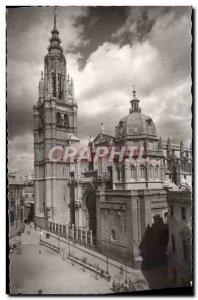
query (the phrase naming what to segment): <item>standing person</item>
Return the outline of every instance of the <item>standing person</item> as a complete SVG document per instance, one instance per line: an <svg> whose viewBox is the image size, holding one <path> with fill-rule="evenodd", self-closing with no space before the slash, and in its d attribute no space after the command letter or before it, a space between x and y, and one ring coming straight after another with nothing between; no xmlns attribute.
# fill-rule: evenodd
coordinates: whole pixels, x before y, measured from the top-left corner
<svg viewBox="0 0 198 300"><path fill-rule="evenodd" d="M115 291L115 280L113 280L112 286L112 290Z"/></svg>

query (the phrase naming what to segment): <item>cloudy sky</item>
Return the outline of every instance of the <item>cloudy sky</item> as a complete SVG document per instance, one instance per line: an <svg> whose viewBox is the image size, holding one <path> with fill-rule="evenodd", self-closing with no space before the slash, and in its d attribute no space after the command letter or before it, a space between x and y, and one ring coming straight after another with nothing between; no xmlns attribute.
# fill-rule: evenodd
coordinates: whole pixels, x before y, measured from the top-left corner
<svg viewBox="0 0 198 300"><path fill-rule="evenodd" d="M152 117L156 125L158 135L165 139L169 136L173 142L178 142L182 141L189 146L191 137L191 16L191 9L187 7L58 7L57 12L57 26L59 30L65 55L67 60L68 72L73 77L75 86L75 94L78 104L78 121L80 137L85 144L90 135L95 136L100 130L100 123L104 122L105 131L114 135L114 129L120 119L127 115L130 107L130 101L132 97L132 85L136 84L137 93L143 113ZM46 54L53 25L53 7L31 7L29 8L9 8L7 14L7 89L9 145L9 170L22 175L33 172L33 112L32 107L38 100L38 84L41 70L43 70L43 59Z"/></svg>

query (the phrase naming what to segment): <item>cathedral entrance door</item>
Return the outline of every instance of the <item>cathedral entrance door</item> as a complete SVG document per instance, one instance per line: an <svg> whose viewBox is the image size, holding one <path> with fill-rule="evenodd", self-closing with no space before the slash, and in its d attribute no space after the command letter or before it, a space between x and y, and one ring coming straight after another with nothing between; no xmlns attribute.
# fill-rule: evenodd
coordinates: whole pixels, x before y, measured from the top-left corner
<svg viewBox="0 0 198 300"><path fill-rule="evenodd" d="M94 237L96 234L96 202L96 195L94 191L90 191L86 198L86 206L88 213L88 222L89 230L93 230L92 231Z"/></svg>

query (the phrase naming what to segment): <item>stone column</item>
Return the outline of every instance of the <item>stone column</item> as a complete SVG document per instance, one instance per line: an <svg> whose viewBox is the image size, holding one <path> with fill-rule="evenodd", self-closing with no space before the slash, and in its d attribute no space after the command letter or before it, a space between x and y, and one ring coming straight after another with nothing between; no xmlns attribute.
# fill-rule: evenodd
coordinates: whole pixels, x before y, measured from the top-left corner
<svg viewBox="0 0 198 300"><path fill-rule="evenodd" d="M62 226L62 236L63 234L63 224Z"/></svg>
<svg viewBox="0 0 198 300"><path fill-rule="evenodd" d="M72 224L72 238L74 241L74 231L75 227L74 229L74 224Z"/></svg>
<svg viewBox="0 0 198 300"><path fill-rule="evenodd" d="M92 230L90 230L90 245L92 249L93 243L93 239Z"/></svg>
<svg viewBox="0 0 198 300"><path fill-rule="evenodd" d="M79 200L75 201L76 202L75 207L75 226L76 228L79 227L79 213L78 202L77 201Z"/></svg>
<svg viewBox="0 0 198 300"><path fill-rule="evenodd" d="M76 239L78 242L78 227L76 227Z"/></svg>
<svg viewBox="0 0 198 300"><path fill-rule="evenodd" d="M136 181L139 181L140 177L140 171L139 162L138 164L136 160L136 166L135 173L135 177Z"/></svg>
<svg viewBox="0 0 198 300"><path fill-rule="evenodd" d="M128 182L130 178L130 172L129 161L125 161L124 163L125 177L125 182Z"/></svg>
<svg viewBox="0 0 198 300"><path fill-rule="evenodd" d="M83 236L82 233L83 235L83 230L81 228L80 231L80 239L82 244L83 240Z"/></svg>
<svg viewBox="0 0 198 300"><path fill-rule="evenodd" d="M115 183L117 179L116 169L114 164L112 161L112 179L113 183Z"/></svg>
<svg viewBox="0 0 198 300"><path fill-rule="evenodd" d="M87 231L85 231L85 244L87 247Z"/></svg>
<svg viewBox="0 0 198 300"><path fill-rule="evenodd" d="M66 238L69 239L69 233L68 224L66 224Z"/></svg>

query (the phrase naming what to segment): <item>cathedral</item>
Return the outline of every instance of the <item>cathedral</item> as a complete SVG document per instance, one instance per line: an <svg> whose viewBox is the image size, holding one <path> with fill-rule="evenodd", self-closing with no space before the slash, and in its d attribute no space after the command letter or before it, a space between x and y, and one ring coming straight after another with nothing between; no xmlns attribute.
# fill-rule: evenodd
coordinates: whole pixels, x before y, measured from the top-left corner
<svg viewBox="0 0 198 300"><path fill-rule="evenodd" d="M191 149L184 146L182 142L179 146L171 144L170 139L166 142L159 138L153 120L141 111L141 104L134 88L128 115L121 119L116 126L114 135L105 132L103 125L98 135L87 143L91 159L87 160L76 157L73 161L50 161L48 154L53 147L60 146L64 149L69 146L80 146L80 140L78 136L77 113L78 108L74 93L74 83L67 71L67 65L56 24L56 14L54 20L54 25L47 54L44 59L44 70L41 74L39 85L39 95L37 103L33 108L34 112L34 160L35 192L35 222L38 227L68 236L69 232L73 232L72 238L77 242L91 243L94 249L124 264L138 269L147 259L163 259L167 248L168 238L167 216L168 212L167 201L167 187L173 188L180 185L189 186L191 181ZM108 154L97 156L97 148L108 149ZM127 149L135 149L132 155ZM113 159L109 159L113 152Z"/></svg>

